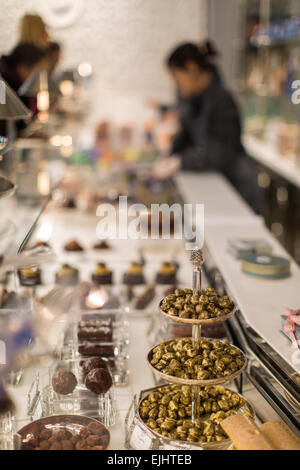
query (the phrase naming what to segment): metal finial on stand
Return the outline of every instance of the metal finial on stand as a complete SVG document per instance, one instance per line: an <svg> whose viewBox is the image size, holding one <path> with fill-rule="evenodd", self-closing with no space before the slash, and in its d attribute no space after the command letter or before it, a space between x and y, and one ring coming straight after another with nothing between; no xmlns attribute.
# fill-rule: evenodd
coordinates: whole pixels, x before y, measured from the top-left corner
<svg viewBox="0 0 300 470"><path fill-rule="evenodd" d="M202 266L204 261L203 258L202 250L197 247L195 247L191 254L190 258L193 268L193 295L201 295L202 283ZM200 387L197 385L191 387L192 395L192 422L195 423L197 419L200 415ZM193 324L192 329L193 347L197 350L199 346L201 335L201 325Z"/></svg>
<svg viewBox="0 0 300 470"><path fill-rule="evenodd" d="M194 294L198 294L201 292L202 284L202 266L204 261L203 257L202 250L197 247L195 247L192 252L190 258L190 260L193 266L193 288Z"/></svg>

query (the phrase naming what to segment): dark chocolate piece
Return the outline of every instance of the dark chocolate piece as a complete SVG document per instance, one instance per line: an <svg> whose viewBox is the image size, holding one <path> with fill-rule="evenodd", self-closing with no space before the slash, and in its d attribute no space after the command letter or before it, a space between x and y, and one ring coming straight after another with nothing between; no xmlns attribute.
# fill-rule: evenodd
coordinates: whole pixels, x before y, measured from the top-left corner
<svg viewBox="0 0 300 470"><path fill-rule="evenodd" d="M110 374L107 369L97 368L99 369L94 369L90 371L86 377L85 382L86 387L91 391L97 395L104 394L111 388L113 381L112 383L112 378Z"/></svg>
<svg viewBox="0 0 300 470"><path fill-rule="evenodd" d="M86 356L102 356L106 357L110 356L114 356L114 347L109 345L105 345L94 343L88 342L87 342L79 344L78 350L81 355Z"/></svg>
<svg viewBox="0 0 300 470"><path fill-rule="evenodd" d="M152 286L147 286L143 293L139 296L135 297L132 302L132 307L138 310L141 310L145 308L154 299L155 293L155 288Z"/></svg>
<svg viewBox="0 0 300 470"><path fill-rule="evenodd" d="M115 317L113 314L111 317L105 320L83 320L79 322L78 327L81 328L91 328L89 327L97 328L104 327L108 328L112 328L113 322L114 320L115 322Z"/></svg>
<svg viewBox="0 0 300 470"><path fill-rule="evenodd" d="M80 327L78 330L78 339L81 340L86 340L84 339L93 340L100 340L100 339L107 342L111 342L113 338L113 333L112 328L102 327L83 327L85 328Z"/></svg>
<svg viewBox="0 0 300 470"><path fill-rule="evenodd" d="M77 385L77 380L75 376L72 372L65 370L59 370L53 375L52 380L52 385L55 392L62 395L67 395L72 393L76 387Z"/></svg>

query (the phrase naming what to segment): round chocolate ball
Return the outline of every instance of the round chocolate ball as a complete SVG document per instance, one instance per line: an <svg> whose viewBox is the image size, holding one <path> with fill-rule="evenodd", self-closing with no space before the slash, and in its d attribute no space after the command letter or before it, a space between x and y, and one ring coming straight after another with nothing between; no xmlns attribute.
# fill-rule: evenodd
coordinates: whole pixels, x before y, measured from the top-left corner
<svg viewBox="0 0 300 470"><path fill-rule="evenodd" d="M84 376L88 375L88 374L91 370L100 368L103 369L107 369L108 367L108 362L103 359L100 357L92 357L83 362L82 369Z"/></svg>
<svg viewBox="0 0 300 470"><path fill-rule="evenodd" d="M72 393L76 387L77 385L77 380L75 376L72 372L65 370L59 370L53 375L52 380L52 385L55 392L62 395L67 395Z"/></svg>
<svg viewBox="0 0 300 470"><path fill-rule="evenodd" d="M104 394L111 388L112 384L112 379L108 369L98 368L98 369L94 369L90 371L86 377L85 382L86 387L91 391L97 395Z"/></svg>

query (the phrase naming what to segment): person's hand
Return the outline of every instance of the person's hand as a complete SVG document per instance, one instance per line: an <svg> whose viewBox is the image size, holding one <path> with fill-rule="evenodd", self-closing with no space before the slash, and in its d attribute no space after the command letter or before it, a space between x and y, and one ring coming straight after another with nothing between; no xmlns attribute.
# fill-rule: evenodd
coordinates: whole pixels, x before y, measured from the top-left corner
<svg viewBox="0 0 300 470"><path fill-rule="evenodd" d="M166 157L160 160L154 165L152 175L155 179L166 179L171 177L177 173L180 169L181 165L181 161L179 157L175 156L169 156L171 157Z"/></svg>

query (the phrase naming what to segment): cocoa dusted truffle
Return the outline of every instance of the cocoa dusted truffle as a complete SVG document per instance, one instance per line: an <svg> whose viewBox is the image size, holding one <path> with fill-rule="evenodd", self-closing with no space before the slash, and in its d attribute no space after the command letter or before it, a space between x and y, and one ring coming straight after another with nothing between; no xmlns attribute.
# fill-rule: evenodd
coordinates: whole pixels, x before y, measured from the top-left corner
<svg viewBox="0 0 300 470"><path fill-rule="evenodd" d="M84 376L87 376L91 370L96 369L107 369L108 367L108 362L103 359L99 357L92 357L83 362L82 369Z"/></svg>
<svg viewBox="0 0 300 470"><path fill-rule="evenodd" d="M97 395L104 394L111 388L112 384L112 379L110 374L107 369L99 368L98 369L94 369L90 371L86 377L85 382L86 387L91 391Z"/></svg>
<svg viewBox="0 0 300 470"><path fill-rule="evenodd" d="M29 249L43 248L47 248L51 249L51 247L49 243L42 241L38 241Z"/></svg>
<svg viewBox="0 0 300 470"><path fill-rule="evenodd" d="M77 385L77 380L75 376L72 372L65 370L59 370L53 375L52 380L52 385L55 392L62 395L67 395L72 393L76 387Z"/></svg>
<svg viewBox="0 0 300 470"><path fill-rule="evenodd" d="M84 248L75 240L73 240L71 241L64 246L65 251L74 252L80 252L84 251Z"/></svg>
<svg viewBox="0 0 300 470"><path fill-rule="evenodd" d="M104 250L109 249L111 248L109 244L108 245L107 241L104 240L100 242L95 244L93 248L96 250Z"/></svg>

